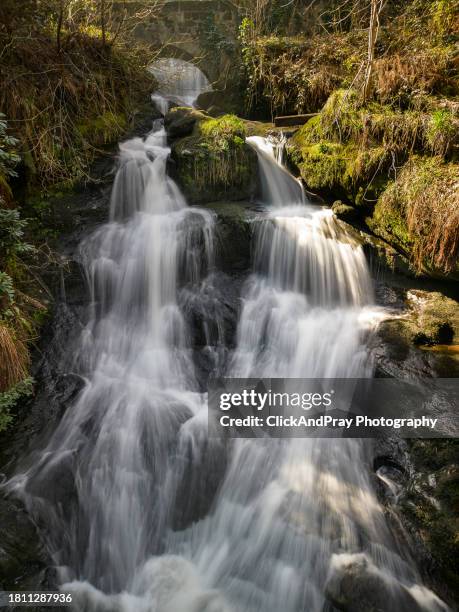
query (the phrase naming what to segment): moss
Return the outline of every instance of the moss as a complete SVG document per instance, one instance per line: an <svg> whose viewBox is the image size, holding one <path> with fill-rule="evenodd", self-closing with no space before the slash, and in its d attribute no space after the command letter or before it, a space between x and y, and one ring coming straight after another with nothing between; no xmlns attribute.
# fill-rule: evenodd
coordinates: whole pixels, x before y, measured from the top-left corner
<svg viewBox="0 0 459 612"><path fill-rule="evenodd" d="M99 146L113 142L126 128L127 124L126 118L123 114L110 112L107 112L94 118L89 118L77 125L77 132L84 140L94 145Z"/></svg>
<svg viewBox="0 0 459 612"><path fill-rule="evenodd" d="M245 139L249 132L244 121L233 115L224 115L217 118L201 117L195 121L192 134L175 142L172 147L172 155L176 164L177 178L188 199L192 202L207 202L222 199L249 199L253 195L257 170L256 156L252 149L246 145Z"/></svg>
<svg viewBox="0 0 459 612"><path fill-rule="evenodd" d="M365 149L361 149L354 143L342 144L332 141L308 142L309 130L300 130L291 143L288 152L290 162L298 168L300 175L310 190L332 195L349 201L359 206L366 206L377 198L387 183L388 178L378 175L378 171L388 163L388 155L384 147L372 147Z"/></svg>
<svg viewBox="0 0 459 612"><path fill-rule="evenodd" d="M372 216L366 219L367 224L374 233L395 246L404 253L408 255L411 251L413 241L408 230L406 222L398 207L391 207L384 203L388 201L388 195L386 191L377 203Z"/></svg>
<svg viewBox="0 0 459 612"><path fill-rule="evenodd" d="M411 290L408 295L412 307L415 311L417 316L417 324L419 331L417 338L422 340L422 344L448 344L459 343L459 304L454 300L445 296L438 292L425 292L418 290Z"/></svg>
<svg viewBox="0 0 459 612"><path fill-rule="evenodd" d="M438 292L433 292L418 290L412 290L407 293L407 304L409 309L404 317L382 322L378 332L388 345L395 346L400 355L398 359L405 359L411 346L416 345L432 346L437 345L454 345L459 343L459 304L454 300Z"/></svg>

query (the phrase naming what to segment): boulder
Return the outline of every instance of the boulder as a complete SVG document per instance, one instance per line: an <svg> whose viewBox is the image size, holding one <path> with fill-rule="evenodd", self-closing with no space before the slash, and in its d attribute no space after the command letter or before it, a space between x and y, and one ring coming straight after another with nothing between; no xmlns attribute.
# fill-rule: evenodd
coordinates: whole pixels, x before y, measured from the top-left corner
<svg viewBox="0 0 459 612"><path fill-rule="evenodd" d="M173 176L178 183L189 203L203 203L224 200L250 200L256 192L258 164L255 152L246 144L245 139L250 132L244 121L233 115L226 115L216 118L212 118L198 111L190 111L191 119L187 127L188 131L193 120L192 133L176 140L172 143L171 152ZM173 128L173 123L168 121L167 129ZM182 127L186 120L183 115L180 121ZM178 133L176 127L172 133Z"/></svg>
<svg viewBox="0 0 459 612"><path fill-rule="evenodd" d="M241 100L237 99L236 95L230 91L226 90L214 90L201 93L196 100L196 107L206 111L210 114L219 113L223 114L228 113L237 113L242 105L241 104Z"/></svg>
<svg viewBox="0 0 459 612"><path fill-rule="evenodd" d="M207 118L207 114L190 107L174 107L165 115L164 124L168 134L169 139L172 140L188 136L192 133L197 121Z"/></svg>
<svg viewBox="0 0 459 612"><path fill-rule="evenodd" d="M447 607L430 590L415 584L404 584L395 577L376 567L364 553L357 554L334 554L331 561L331 567L326 586L326 596L337 609L343 612L414 612L425 612L425 608L418 602L418 598L424 600L428 599L431 605L430 610L437 612L447 611Z"/></svg>
<svg viewBox="0 0 459 612"><path fill-rule="evenodd" d="M347 222L355 220L359 216L358 211L355 207L345 204L340 200L336 200L332 206L332 210L337 217L342 220Z"/></svg>

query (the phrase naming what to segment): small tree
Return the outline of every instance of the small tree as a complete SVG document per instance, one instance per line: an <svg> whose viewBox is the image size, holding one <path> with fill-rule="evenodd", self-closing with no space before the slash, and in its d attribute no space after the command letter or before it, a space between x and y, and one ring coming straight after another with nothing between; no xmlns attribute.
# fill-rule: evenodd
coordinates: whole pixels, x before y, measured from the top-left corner
<svg viewBox="0 0 459 612"><path fill-rule="evenodd" d="M370 7L370 20L368 38L368 50L367 63L365 73L363 89L363 102L367 101L369 94L375 54L375 47L379 31L380 23L380 15L384 4L384 0L371 0Z"/></svg>

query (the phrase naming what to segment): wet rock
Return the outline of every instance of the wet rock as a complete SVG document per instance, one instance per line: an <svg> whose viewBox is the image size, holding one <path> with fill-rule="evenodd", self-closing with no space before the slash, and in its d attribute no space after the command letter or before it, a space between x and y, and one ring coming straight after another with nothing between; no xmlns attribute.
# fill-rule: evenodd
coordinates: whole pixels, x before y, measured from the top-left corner
<svg viewBox="0 0 459 612"><path fill-rule="evenodd" d="M203 203L221 200L250 200L256 192L258 171L257 157L254 151L246 144L245 139L252 131L253 126L233 115L225 115L214 119L202 114L200 119L196 120L191 134L173 141L171 151L174 172L173 177L178 183L189 203Z"/></svg>
<svg viewBox="0 0 459 612"><path fill-rule="evenodd" d="M15 500L0 498L0 588L7 590L13 590L31 582L37 587L41 580L36 578L50 561L40 543L36 529L34 525L21 505Z"/></svg>
<svg viewBox="0 0 459 612"><path fill-rule="evenodd" d="M426 609L418 603L408 587L376 567L371 562L365 554L359 554L351 555L344 554L332 556L331 569L326 586L326 595L335 607L344 612L399 612L421 612ZM436 607L432 607L431 610L447 610L439 603Z"/></svg>
<svg viewBox="0 0 459 612"><path fill-rule="evenodd" d="M231 92L226 90L214 90L210 91L204 92L197 97L196 104L197 108L207 111L213 116L218 116L213 113L221 114L228 113L238 113L239 101L235 95Z"/></svg>
<svg viewBox="0 0 459 612"><path fill-rule="evenodd" d="M168 134L169 139L173 140L179 138L191 135L197 121L208 118L208 115L195 109L187 107L174 107L165 116L164 124Z"/></svg>
<svg viewBox="0 0 459 612"><path fill-rule="evenodd" d="M223 201L207 203L205 207L214 211L217 216L217 259L218 267L225 272L232 274L249 269L251 262L251 250L252 228L250 220L251 215L249 202L232 202Z"/></svg>
<svg viewBox="0 0 459 612"><path fill-rule="evenodd" d="M444 599L452 604L459 601L459 579L454 569L459 553L459 441L454 439L445 440L437 439L407 440L411 463L410 478L397 504L393 509L403 527L402 533L409 541L409 545L416 554L424 579L430 582Z"/></svg>

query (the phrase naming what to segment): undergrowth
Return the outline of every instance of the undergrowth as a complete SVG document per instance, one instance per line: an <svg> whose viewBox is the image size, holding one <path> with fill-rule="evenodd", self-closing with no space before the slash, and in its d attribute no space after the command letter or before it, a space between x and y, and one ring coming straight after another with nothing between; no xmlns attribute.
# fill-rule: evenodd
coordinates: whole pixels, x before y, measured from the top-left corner
<svg viewBox="0 0 459 612"><path fill-rule="evenodd" d="M3 85L0 91L0 107L8 118L11 129L19 139L21 151L29 182L36 182L43 186L70 180L74 181L84 176L89 163L104 144L114 141L126 128L127 118L135 112L136 106L147 101L153 86L152 76L143 69L146 56L134 45L128 52L121 47L106 47L98 36L87 32L78 32L68 37L65 47L58 52L52 35L44 28L28 38L13 38L11 44L5 44L0 64L0 77Z"/></svg>
<svg viewBox="0 0 459 612"><path fill-rule="evenodd" d="M398 218L408 231L412 245L411 249L413 264L418 272L423 271L426 265L431 268L441 270L445 273L457 271L459 258L459 190L458 185L459 163L446 163L439 157L428 157L412 156L394 181L390 184L378 202L374 215L376 223L382 223L390 231L404 231L391 225L391 219Z"/></svg>
<svg viewBox="0 0 459 612"><path fill-rule="evenodd" d="M241 48L247 83L247 106L253 112L262 109L273 114L314 112L320 109L332 92L338 88L360 88L363 81L367 50L368 11L364 8L358 12L359 23L354 23L352 15L340 19L338 27L335 19L337 12L331 9L328 23L322 23L320 31L306 36L291 36L278 32L274 34L260 33L255 21L249 15L242 23L240 31ZM455 39L459 22L456 0L411 0L405 3L387 3L382 15L376 59L373 66L370 97L383 104L390 104L403 110L413 105L416 98L426 94L438 97L451 97L459 93L458 89Z"/></svg>

